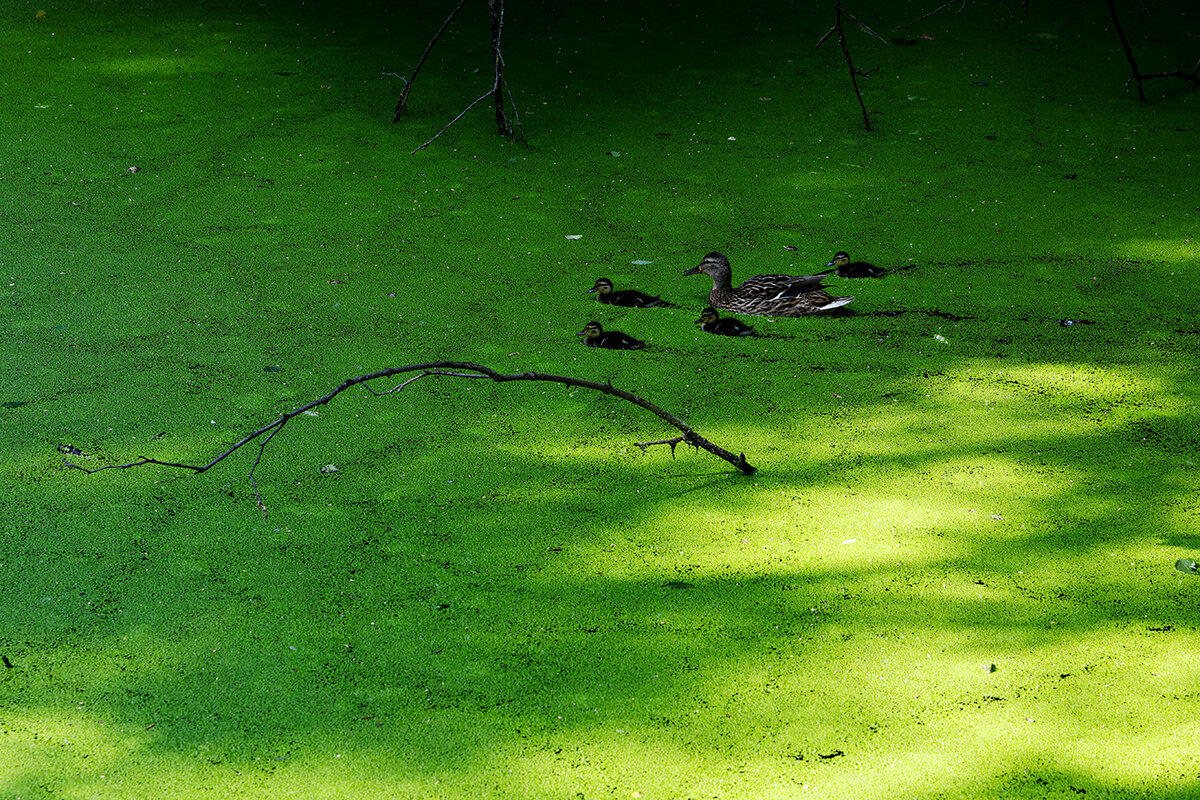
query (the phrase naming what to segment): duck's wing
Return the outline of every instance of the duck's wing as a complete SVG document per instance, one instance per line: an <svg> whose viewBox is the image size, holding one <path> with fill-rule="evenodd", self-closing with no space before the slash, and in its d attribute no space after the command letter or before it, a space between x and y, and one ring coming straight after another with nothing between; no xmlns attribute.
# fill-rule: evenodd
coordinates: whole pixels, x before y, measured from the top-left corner
<svg viewBox="0 0 1200 800"><path fill-rule="evenodd" d="M826 276L822 274L805 276L793 276L777 274L755 276L744 281L735 291L742 295L761 295L771 299L781 299L798 296L820 289Z"/></svg>

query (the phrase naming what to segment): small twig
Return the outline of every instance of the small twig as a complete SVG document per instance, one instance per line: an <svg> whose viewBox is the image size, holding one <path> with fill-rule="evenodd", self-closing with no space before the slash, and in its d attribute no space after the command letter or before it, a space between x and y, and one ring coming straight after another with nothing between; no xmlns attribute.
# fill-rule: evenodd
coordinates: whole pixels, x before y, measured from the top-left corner
<svg viewBox="0 0 1200 800"><path fill-rule="evenodd" d="M856 68L851 57L842 22L843 16L847 17L858 24L863 31L878 38L886 44L882 37L868 26L861 22L853 15L843 9L840 0L835 0L835 18L834 25L818 40L817 45L818 49L832 34L836 33L848 68L853 88L860 107L865 129L871 131L872 127L857 79L858 76L868 76L875 69L864 71Z"/></svg>
<svg viewBox="0 0 1200 800"><path fill-rule="evenodd" d="M1138 96L1140 101L1145 102L1146 98L1142 84L1143 78L1140 72L1130 45L1116 10L1113 0L1105 0L1107 8L1109 12L1119 39L1131 69L1131 80L1136 81Z"/></svg>
<svg viewBox="0 0 1200 800"><path fill-rule="evenodd" d="M670 447L672 457L674 460L676 446L685 441L684 437L676 437L672 439L649 442L634 442L635 446L639 447L644 451L652 446L659 445L666 445Z"/></svg>
<svg viewBox="0 0 1200 800"><path fill-rule="evenodd" d="M446 19L430 41L409 78L405 80L405 85L397 104L394 113L393 122L397 122L407 109L407 100L416 76L427 59L434 46L446 30L452 21L463 8L468 0L461 0Z"/></svg>
<svg viewBox="0 0 1200 800"><path fill-rule="evenodd" d="M860 30L874 37L884 44L889 46L889 42L882 36L865 23L860 20L853 14L843 9L843 14L854 22L859 26ZM859 74L868 74L861 72Z"/></svg>
<svg viewBox="0 0 1200 800"><path fill-rule="evenodd" d="M428 147L477 105L489 97L493 97L497 132L514 140L528 144L522 133L514 97L503 75L504 60L500 49L504 20L504 0L488 0L491 29L491 51L493 59L493 83L488 91L473 101L432 137L411 151L410 155ZM467 1L461 0L458 5L446 20L430 42L405 86L395 112L393 121L397 121L406 109L407 98L416 75L435 44ZM510 121L505 111L504 97L507 92L514 119Z"/></svg>
<svg viewBox="0 0 1200 800"><path fill-rule="evenodd" d="M1200 61L1191 73L1178 70L1154 73L1141 73L1119 17L1113 0L1104 0L1131 70L1129 81L1135 81L1139 100L1143 103L1147 101L1143 85L1144 81L1152 79L1176 77L1200 85Z"/></svg>
<svg viewBox="0 0 1200 800"><path fill-rule="evenodd" d="M199 474L209 470L248 444L258 440L258 453L248 473L257 506L265 515L267 510L256 483L255 472L268 445L290 420L319 406L327 404L347 389L376 380L404 374L418 373L388 390L379 393L367 386L372 395L377 396L399 393L417 380L435 376L474 379L489 379L495 382L526 381L543 381L592 390L624 400L649 411L682 432L681 436L671 440L637 443L643 450L652 445L666 444L671 446L673 457L675 445L684 442L724 459L746 475L752 475L757 469L747 462L744 454L735 455L706 439L679 418L657 405L635 394L615 387L609 381L604 383L566 376L536 372L504 374L485 366L469 362L440 361L390 368L346 379L327 394L285 414L271 422L246 435L205 464L191 464L167 461L143 456L132 462L88 468L63 458L64 465L90 474L109 469L127 469L150 464L183 469Z"/></svg>
<svg viewBox="0 0 1200 800"><path fill-rule="evenodd" d="M492 96L493 92L490 88L488 91L473 101L464 109L432 137L417 147L410 151L410 155L426 148L435 141L459 120L467 114L472 109L481 102Z"/></svg>
<svg viewBox="0 0 1200 800"><path fill-rule="evenodd" d="M892 30L900 30L911 26L923 20L933 16L957 2L960 2L959 14L965 8L966 0L950 0L935 9L924 14L908 23L894 27Z"/></svg>

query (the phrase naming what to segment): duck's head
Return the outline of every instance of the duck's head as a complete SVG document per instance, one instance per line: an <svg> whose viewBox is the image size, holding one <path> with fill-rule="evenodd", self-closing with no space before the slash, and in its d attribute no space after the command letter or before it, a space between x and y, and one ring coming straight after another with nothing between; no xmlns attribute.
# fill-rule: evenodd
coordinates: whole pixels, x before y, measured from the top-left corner
<svg viewBox="0 0 1200 800"><path fill-rule="evenodd" d="M716 323L719 319L719 315L716 309L711 307L707 307L702 310L700 318L696 320L696 324L711 324Z"/></svg>
<svg viewBox="0 0 1200 800"><path fill-rule="evenodd" d="M850 263L850 258L847 252L843 251L840 251L835 254L833 258L825 267L839 267L844 266Z"/></svg>
<svg viewBox="0 0 1200 800"><path fill-rule="evenodd" d="M693 275L703 273L711 277L722 273L727 274L731 274L731 267L728 259L724 254L715 251L707 254L697 266L685 271L684 275Z"/></svg>
<svg viewBox="0 0 1200 800"><path fill-rule="evenodd" d="M600 337L603 333L603 329L600 323L595 321L591 321L583 329L576 334L583 336L587 339L592 339Z"/></svg>
<svg viewBox="0 0 1200 800"><path fill-rule="evenodd" d="M604 295L611 293L613 290L613 283L608 278L599 278L591 289L589 289L587 293L597 293Z"/></svg>

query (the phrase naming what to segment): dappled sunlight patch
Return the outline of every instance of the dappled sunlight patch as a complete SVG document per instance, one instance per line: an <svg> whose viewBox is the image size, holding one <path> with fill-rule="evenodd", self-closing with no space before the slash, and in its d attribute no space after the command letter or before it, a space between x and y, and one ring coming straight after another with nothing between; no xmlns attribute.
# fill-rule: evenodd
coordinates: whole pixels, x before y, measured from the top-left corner
<svg viewBox="0 0 1200 800"><path fill-rule="evenodd" d="M24 707L6 709L4 727L0 734L0 763L7 765L0 780L0 793L12 797L26 796L35 797L45 790L48 775L54 775L53 785L88 796L99 789L109 792L128 782L134 759L157 735L151 731L131 728L98 715L86 698L81 698L78 705L45 709Z"/></svg>
<svg viewBox="0 0 1200 800"><path fill-rule="evenodd" d="M963 379L982 380L991 385L993 391L1005 391L1056 407L1075 403L1087 406L1102 403L1154 407L1165 400L1169 393L1168 383L1161 373L1152 373L1144 368L1109 366L1103 367L1075 362L1041 363L995 365L986 377L961 375ZM951 383L945 388L951 392L963 383Z"/></svg>
<svg viewBox="0 0 1200 800"><path fill-rule="evenodd" d="M1190 264L1194 266L1195 262L1200 259L1200 239L1150 238L1125 238L1114 243L1113 247L1116 252L1125 257L1136 259L1140 262L1153 261L1166 262L1169 267L1174 268L1183 264Z"/></svg>
<svg viewBox="0 0 1200 800"><path fill-rule="evenodd" d="M153 78L172 78L177 77L186 70L210 70L212 66L211 62L206 60L201 62L193 56L176 51L169 55L156 56L145 53L108 58L90 65L93 69L117 75Z"/></svg>

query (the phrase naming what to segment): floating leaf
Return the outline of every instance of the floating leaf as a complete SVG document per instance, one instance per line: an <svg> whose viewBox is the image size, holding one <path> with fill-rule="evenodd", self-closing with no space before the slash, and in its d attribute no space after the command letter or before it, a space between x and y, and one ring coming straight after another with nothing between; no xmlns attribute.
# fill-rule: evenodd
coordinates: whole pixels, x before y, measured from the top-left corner
<svg viewBox="0 0 1200 800"><path fill-rule="evenodd" d="M29 401L7 401L2 404L4 408L9 409L13 409L18 408L24 405L28 404Z"/></svg>
<svg viewBox="0 0 1200 800"><path fill-rule="evenodd" d="M269 373L278 373L282 371L282 367L275 365L269 365L265 366L263 371Z"/></svg>
<svg viewBox="0 0 1200 800"><path fill-rule="evenodd" d="M630 262L633 265L649 265L653 263L652 261L648 260L634 260Z"/></svg>
<svg viewBox="0 0 1200 800"><path fill-rule="evenodd" d="M566 235L565 238L569 240L577 240L582 238L582 235L578 234L574 234L576 235Z"/></svg>
<svg viewBox="0 0 1200 800"><path fill-rule="evenodd" d="M1177 571L1189 574L1196 574L1200 573L1200 568L1195 560L1186 558L1180 558L1175 563L1175 568Z"/></svg>

